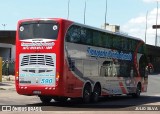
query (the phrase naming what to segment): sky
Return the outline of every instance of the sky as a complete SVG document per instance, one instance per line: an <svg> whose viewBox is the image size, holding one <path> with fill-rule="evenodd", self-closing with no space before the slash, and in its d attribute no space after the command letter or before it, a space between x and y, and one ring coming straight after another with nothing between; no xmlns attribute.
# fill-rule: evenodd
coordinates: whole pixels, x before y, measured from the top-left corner
<svg viewBox="0 0 160 114"><path fill-rule="evenodd" d="M146 20L148 21L147 22L146 43L151 45L155 45L155 41L156 31L155 29L152 29L152 25L156 25L157 3L155 0L107 0L107 14L106 19L107 23L111 24L112 25L119 25L122 33L123 33L136 37L140 38L145 41ZM65 18L66 20L68 13L68 0L13 0L0 0L0 30L16 30L18 20L32 18ZM104 24L105 20L106 0L75 0L70 0L69 15L69 20L71 20L80 23L84 23L84 11L85 1L86 1L86 13L85 24L99 28ZM158 36L158 44L160 47L160 30L157 30ZM160 18L160 3L159 1L158 17L158 18ZM160 24L160 19L159 19L158 20L158 24ZM148 10L148 14L147 19L146 18L147 12Z"/></svg>

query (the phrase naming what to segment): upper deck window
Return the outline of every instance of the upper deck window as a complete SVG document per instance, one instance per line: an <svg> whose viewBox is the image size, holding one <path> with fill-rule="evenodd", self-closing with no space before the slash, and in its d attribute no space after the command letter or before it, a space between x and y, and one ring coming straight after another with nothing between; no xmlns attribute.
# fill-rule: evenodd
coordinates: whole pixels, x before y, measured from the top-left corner
<svg viewBox="0 0 160 114"><path fill-rule="evenodd" d="M42 39L40 38L45 39L43 38L48 39L57 39L59 26L57 22L51 21L32 21L30 22L23 22L19 27L19 36L20 40L31 39L40 39L38 38Z"/></svg>

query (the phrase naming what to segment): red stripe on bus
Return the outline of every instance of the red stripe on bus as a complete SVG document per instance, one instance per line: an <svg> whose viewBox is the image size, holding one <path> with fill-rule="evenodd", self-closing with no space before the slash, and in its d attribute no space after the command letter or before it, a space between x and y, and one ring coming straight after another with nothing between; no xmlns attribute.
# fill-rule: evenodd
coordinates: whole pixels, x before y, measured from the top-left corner
<svg viewBox="0 0 160 114"><path fill-rule="evenodd" d="M119 85L123 93L124 94L128 93L127 92L122 82L119 82Z"/></svg>

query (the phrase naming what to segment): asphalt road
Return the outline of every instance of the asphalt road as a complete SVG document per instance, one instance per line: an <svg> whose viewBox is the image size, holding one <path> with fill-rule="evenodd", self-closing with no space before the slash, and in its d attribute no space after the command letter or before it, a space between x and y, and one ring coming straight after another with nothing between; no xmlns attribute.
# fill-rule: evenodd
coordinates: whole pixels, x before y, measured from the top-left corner
<svg viewBox="0 0 160 114"><path fill-rule="evenodd" d="M159 96L160 98L160 74L156 74L154 75L149 75L149 77L148 75L149 79L148 87L146 95L151 96Z"/></svg>
<svg viewBox="0 0 160 114"><path fill-rule="evenodd" d="M143 93L141 97L139 98L133 98L130 96L124 96L106 97L102 97L98 103L84 104L82 103L80 99L78 100L71 100L67 102L63 103L51 101L53 102L46 104L42 104L38 97L34 96L27 96L19 95L13 90L0 90L0 105L13 105L32 106L37 106L42 107L42 110L51 111L107 111L105 110L110 111L114 110L115 111L136 110L136 107L143 107L144 105L156 107L158 106L159 111L160 109L160 74L157 74L153 75L149 75L148 93Z"/></svg>

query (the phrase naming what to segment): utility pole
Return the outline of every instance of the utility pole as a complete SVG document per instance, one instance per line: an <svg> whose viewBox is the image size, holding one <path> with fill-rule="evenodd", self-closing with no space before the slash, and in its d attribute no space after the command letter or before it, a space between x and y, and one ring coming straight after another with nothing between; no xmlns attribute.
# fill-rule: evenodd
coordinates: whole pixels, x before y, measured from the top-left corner
<svg viewBox="0 0 160 114"><path fill-rule="evenodd" d="M147 26L148 22L147 24L148 18L148 12L147 10L146 19L146 23L145 36L145 44L146 42L147 32L148 24Z"/></svg>
<svg viewBox="0 0 160 114"><path fill-rule="evenodd" d="M84 11L84 23L85 25L85 21L86 11L86 0L85 0L85 4Z"/></svg>
<svg viewBox="0 0 160 114"><path fill-rule="evenodd" d="M157 26L158 20L158 0L157 3L157 8L156 21L156 26ZM157 27L156 28L156 35L155 42L155 46L157 46Z"/></svg>
<svg viewBox="0 0 160 114"><path fill-rule="evenodd" d="M104 25L106 30L106 21L107 11L107 7L108 5L107 0L106 0L106 4L105 17L105 24Z"/></svg>
<svg viewBox="0 0 160 114"><path fill-rule="evenodd" d="M160 25L157 25L158 21L158 0L157 1L157 8L156 21L156 25L153 25L152 28L155 29L156 29L156 33L155 42L155 48L157 45L157 29L160 29Z"/></svg>
<svg viewBox="0 0 160 114"><path fill-rule="evenodd" d="M2 26L4 27L4 31L7 24L2 24Z"/></svg>
<svg viewBox="0 0 160 114"><path fill-rule="evenodd" d="M70 11L69 12L70 6L70 0L68 0L68 12L67 19L69 19L69 15Z"/></svg>

